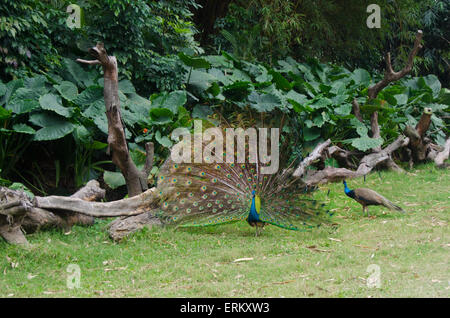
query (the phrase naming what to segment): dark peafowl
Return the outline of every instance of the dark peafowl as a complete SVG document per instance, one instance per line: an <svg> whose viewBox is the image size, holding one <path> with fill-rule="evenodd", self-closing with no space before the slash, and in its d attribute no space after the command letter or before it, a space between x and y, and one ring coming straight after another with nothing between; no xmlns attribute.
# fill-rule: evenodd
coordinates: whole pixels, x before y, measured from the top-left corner
<svg viewBox="0 0 450 318"><path fill-rule="evenodd" d="M173 224L180 227L192 227L209 226L240 221L247 221L250 226L256 227L256 236L266 224L271 224L287 230L301 230L316 227L324 223L329 223L330 212L320 203L307 197L307 189L301 179L292 177L294 160L288 165L286 158L280 158L280 167L277 173L271 174L261 174L261 168L267 165L257 158L254 162L234 163L225 162L221 163L174 163L170 156L159 170L157 189L161 202L159 215L164 224ZM281 151L282 156L291 153L286 151ZM222 156L227 157L225 151Z"/></svg>
<svg viewBox="0 0 450 318"><path fill-rule="evenodd" d="M349 197L353 199L362 205L363 209L363 215L367 209L367 216L369 216L369 212L367 207L371 205L379 205L384 206L392 210L396 210L405 213L405 211L400 207L394 204L386 198L374 191L370 189L366 188L358 188L353 190L349 189L345 180L343 181L345 194Z"/></svg>

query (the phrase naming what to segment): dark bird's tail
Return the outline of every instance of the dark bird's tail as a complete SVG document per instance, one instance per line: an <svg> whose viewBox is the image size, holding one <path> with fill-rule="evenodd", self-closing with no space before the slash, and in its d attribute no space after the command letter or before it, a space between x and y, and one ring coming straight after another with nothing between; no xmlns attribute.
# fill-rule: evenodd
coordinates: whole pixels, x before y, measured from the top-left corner
<svg viewBox="0 0 450 318"><path fill-rule="evenodd" d="M387 199L383 197L383 205L388 208L392 210L396 210L401 212L404 213L406 212L400 207L396 205Z"/></svg>

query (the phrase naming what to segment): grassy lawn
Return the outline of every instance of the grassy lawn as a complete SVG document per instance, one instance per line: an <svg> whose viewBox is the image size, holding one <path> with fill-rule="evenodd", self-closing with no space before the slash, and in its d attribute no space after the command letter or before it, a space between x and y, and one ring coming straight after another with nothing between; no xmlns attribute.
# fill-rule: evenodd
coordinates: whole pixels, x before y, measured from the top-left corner
<svg viewBox="0 0 450 318"><path fill-rule="evenodd" d="M423 165L405 175L387 172L370 174L365 183L362 178L347 181L350 188L365 186L374 189L405 209L407 213L392 212L380 207L370 207L371 218L362 217L362 206L344 195L342 183L324 185L313 196L327 202L336 215L335 221L340 224L337 229L323 228L310 232L294 232L268 226L260 237L254 237L254 229L243 223L200 229L175 230L168 228L154 228L139 232L120 244L114 243L107 236L106 228L108 221L104 220L89 228L75 227L68 236L57 230L28 235L31 247L12 246L0 241L0 297L117 297L121 296L154 297L450 297L450 270L449 266L450 246L449 224L450 208L450 170L435 170L434 165ZM81 288L69 289L66 285L68 264L77 264L81 270ZM367 271L373 263L379 267L380 287L368 287L367 279L376 273Z"/></svg>

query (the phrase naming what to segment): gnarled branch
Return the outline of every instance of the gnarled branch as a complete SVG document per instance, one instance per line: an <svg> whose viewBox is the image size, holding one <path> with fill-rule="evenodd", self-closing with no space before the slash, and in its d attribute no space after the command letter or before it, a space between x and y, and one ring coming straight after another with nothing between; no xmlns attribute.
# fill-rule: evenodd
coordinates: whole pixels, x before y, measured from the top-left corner
<svg viewBox="0 0 450 318"><path fill-rule="evenodd" d="M125 130L122 119L120 107L120 102L118 92L118 72L117 61L114 56L108 56L103 43L97 43L97 45L89 50L89 53L96 59L91 61L81 59L77 59L78 62L91 65L101 64L104 72L104 97L106 112L108 123L108 144L107 153L112 155L112 161L119 168L125 179L127 185L128 193L130 197L137 195L148 189L147 180L148 174L144 175L147 171L149 165L147 164L143 172L139 171L130 156L125 134Z"/></svg>

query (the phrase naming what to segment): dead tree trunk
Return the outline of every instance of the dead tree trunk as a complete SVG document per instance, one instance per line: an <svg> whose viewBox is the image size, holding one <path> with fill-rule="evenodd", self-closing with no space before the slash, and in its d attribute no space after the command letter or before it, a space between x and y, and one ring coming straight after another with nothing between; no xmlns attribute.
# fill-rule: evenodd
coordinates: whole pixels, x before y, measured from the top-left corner
<svg viewBox="0 0 450 318"><path fill-rule="evenodd" d="M0 236L3 236L8 242L15 243L27 243L22 231L23 230L27 233L31 233L43 228L56 227L69 231L74 224L85 225L92 225L94 222L94 217L86 214L81 214L68 208L62 211L51 210L38 207L30 201L25 193L21 191L15 191L2 187L0 189ZM82 188L70 197L72 199L88 202L104 198L105 194L105 190L99 187L99 183L95 180L91 180Z"/></svg>
<svg viewBox="0 0 450 318"><path fill-rule="evenodd" d="M386 54L386 70L383 79L375 84L368 88L368 100L374 100L382 90L392 82L399 80L406 75L412 70L414 58L422 47L421 43L423 35L423 31L417 30L416 37L413 48L409 54L407 63L402 70L398 72L394 72L391 61L390 51ZM378 121L378 112L374 111L371 115L370 119L372 135L372 138L380 138L380 129ZM356 118L360 121L362 121L359 104L357 102L355 98L352 103L353 112ZM387 168L399 171L404 171L389 157L384 164ZM380 152L382 147L376 147L371 150L374 152Z"/></svg>
<svg viewBox="0 0 450 318"><path fill-rule="evenodd" d="M125 178L129 196L131 197L140 194L148 189L147 178L153 164L152 160L147 160L143 171L138 170L130 155L125 134L125 130L121 116L120 103L118 92L118 72L117 61L114 56L108 56L102 42L89 50L89 52L95 59L90 61L77 59L78 62L92 65L97 64L101 64L104 72L104 98L108 123L108 144L107 153L112 155L112 161L120 170ZM147 158L153 158L153 144L149 142L146 146Z"/></svg>
<svg viewBox="0 0 450 318"><path fill-rule="evenodd" d="M351 170L344 168L326 167L325 169L316 171L306 176L305 181L306 185L310 187L328 182L339 181L344 179L357 177L366 175L379 165L384 163L390 159L392 153L400 148L405 147L409 142L409 138L402 135L397 138L394 142L378 152L369 154L362 158L356 171ZM304 173L309 165L315 160L324 159L325 150L329 143L329 139L327 141L316 146L316 147L311 153L311 155L304 159L296 170L295 177L301 177ZM348 152L343 156L349 156ZM327 149L329 150L334 148L334 146Z"/></svg>
<svg viewBox="0 0 450 318"><path fill-rule="evenodd" d="M425 108L423 113L418 123L415 128L408 126L405 129L403 133L410 138L410 143L408 147L411 151L411 155L414 162L422 162L426 160L429 149L429 141L425 140L425 134L428 129L430 125L432 112L432 108Z"/></svg>
<svg viewBox="0 0 450 318"><path fill-rule="evenodd" d="M28 198L24 192L7 189L2 187L0 190L0 236L4 238L8 242L12 244L26 244L28 243L21 229L21 225L24 217L27 212L32 206Z"/></svg>
<svg viewBox="0 0 450 318"><path fill-rule="evenodd" d="M434 160L438 168L444 168L448 166L448 164L445 164L445 160L449 159L450 153L450 139L449 137L446 141L445 145L443 150L437 154Z"/></svg>
<svg viewBox="0 0 450 318"><path fill-rule="evenodd" d="M88 226L94 224L95 218L91 216L71 211L62 211L58 213L54 211L44 209L33 206L26 214L23 220L22 227L26 233L32 233L44 228L54 227L61 228L66 232L70 230L75 224ZM100 187L98 181L94 180L91 180L82 188L70 197L90 202L104 199L105 195L105 190Z"/></svg>

